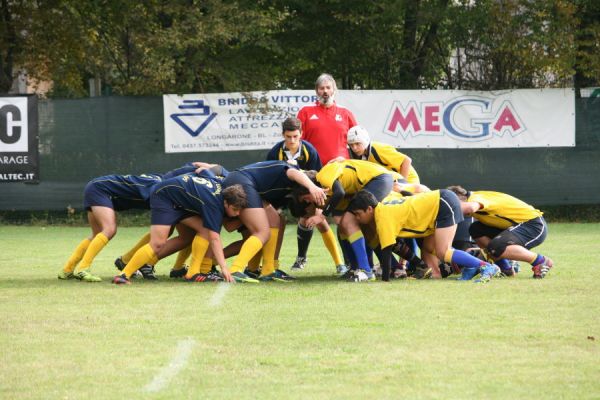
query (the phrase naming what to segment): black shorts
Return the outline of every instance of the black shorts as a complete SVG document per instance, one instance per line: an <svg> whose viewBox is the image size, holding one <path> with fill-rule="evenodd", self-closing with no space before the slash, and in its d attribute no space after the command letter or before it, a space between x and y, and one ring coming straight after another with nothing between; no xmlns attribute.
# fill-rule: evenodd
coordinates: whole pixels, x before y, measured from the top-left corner
<svg viewBox="0 0 600 400"><path fill-rule="evenodd" d="M504 232L508 240L507 244L514 244L522 246L528 249L534 248L542 243L545 239L547 235L547 225L544 218L540 216L531 220L512 226L506 229L492 227L484 224L478 221L473 222L469 230L470 233L473 238L486 237L492 239Z"/></svg>
<svg viewBox="0 0 600 400"><path fill-rule="evenodd" d="M456 194L446 189L440 189L440 202L438 214L436 218L436 228L443 228L458 224L464 220L459 200Z"/></svg>

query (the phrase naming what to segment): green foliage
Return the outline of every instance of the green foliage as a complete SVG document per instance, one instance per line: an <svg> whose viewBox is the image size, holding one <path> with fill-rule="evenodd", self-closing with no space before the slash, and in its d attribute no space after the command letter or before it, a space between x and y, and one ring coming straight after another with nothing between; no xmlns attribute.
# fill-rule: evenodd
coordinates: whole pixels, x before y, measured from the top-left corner
<svg viewBox="0 0 600 400"><path fill-rule="evenodd" d="M263 90L279 88L311 88L317 75L325 71L334 74L342 88L391 89L444 88L493 90L510 88L571 86L575 75L575 85L597 86L600 79L600 3L594 0L482 1L458 0L384 0L376 2L357 0L328 0L317 2L290 0L167 1L101 0L86 1L64 0L27 1L3 0L0 5L0 91L6 92L17 68L25 69L31 79L52 81L55 86L51 95L58 97L77 97L86 95L90 78L98 79L116 95L159 95L163 93L186 93Z"/></svg>

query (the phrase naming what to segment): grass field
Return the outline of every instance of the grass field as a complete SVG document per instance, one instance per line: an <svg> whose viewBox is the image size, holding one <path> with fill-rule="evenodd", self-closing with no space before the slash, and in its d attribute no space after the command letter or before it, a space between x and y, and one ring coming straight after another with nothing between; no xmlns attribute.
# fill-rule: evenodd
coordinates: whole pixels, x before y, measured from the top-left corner
<svg viewBox="0 0 600 400"><path fill-rule="evenodd" d="M96 260L93 271L106 280L97 284L56 280L56 274L78 241L89 233L87 228L0 226L0 399L171 399L175 398L204 399L363 399L367 398L412 399L600 399L600 224L551 224L549 237L539 250L553 258L556 266L544 280L531 280L528 267L515 279L497 279L486 285L451 280L356 284L340 282L333 277L333 267L317 234L309 252L309 266L294 283L263 283L256 285L193 284L169 280L168 273L173 258L158 263L159 282L134 281L131 286L122 287L108 283L115 272L112 262L145 231L140 228L123 228ZM285 266L292 264L295 253L295 227L289 225L281 259ZM235 239L226 235L225 243Z"/></svg>

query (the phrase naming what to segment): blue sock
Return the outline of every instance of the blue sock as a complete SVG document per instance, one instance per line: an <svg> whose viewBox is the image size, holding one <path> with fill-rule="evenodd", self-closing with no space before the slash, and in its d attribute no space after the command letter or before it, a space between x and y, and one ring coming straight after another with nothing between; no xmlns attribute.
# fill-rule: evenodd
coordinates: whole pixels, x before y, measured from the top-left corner
<svg viewBox="0 0 600 400"><path fill-rule="evenodd" d="M545 257L540 254L538 254L536 258L531 264L533 266L543 263Z"/></svg>
<svg viewBox="0 0 600 400"><path fill-rule="evenodd" d="M469 254L464 251L458 250L455 249L452 256L451 262L457 264L462 267L471 268L478 268L487 263Z"/></svg>
<svg viewBox="0 0 600 400"><path fill-rule="evenodd" d="M495 263L497 265L504 271L509 270L511 269L511 265L508 259L500 259L500 260L496 260Z"/></svg>
<svg viewBox="0 0 600 400"><path fill-rule="evenodd" d="M364 270L368 274L372 272L367 256L365 239L361 234L360 237L352 242L350 244L352 248L353 252L359 268Z"/></svg>
<svg viewBox="0 0 600 400"><path fill-rule="evenodd" d="M357 262L353 252L352 247L350 243L347 239L343 239L345 240L340 240L340 246L342 250L344 257L349 263L348 267L353 270L358 268Z"/></svg>

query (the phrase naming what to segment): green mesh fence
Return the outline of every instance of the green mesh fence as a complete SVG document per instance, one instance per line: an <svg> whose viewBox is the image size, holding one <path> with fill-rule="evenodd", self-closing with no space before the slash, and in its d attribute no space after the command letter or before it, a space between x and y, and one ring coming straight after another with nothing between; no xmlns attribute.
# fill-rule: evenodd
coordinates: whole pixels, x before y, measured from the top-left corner
<svg viewBox="0 0 600 400"><path fill-rule="evenodd" d="M164 154L164 143L162 97L103 97L88 99L39 101L40 166L40 184L12 183L0 183L0 210L63 210L70 206L81 209L83 187L91 178L103 175L168 171L188 161L218 162L230 169L264 159L266 151L225 152ZM454 184L460 184L469 189L478 190L488 189L509 193L536 205L600 204L600 103L600 99L578 99L576 106L576 148L462 149L407 149L403 151L411 157L423 183L432 188L439 188Z"/></svg>

